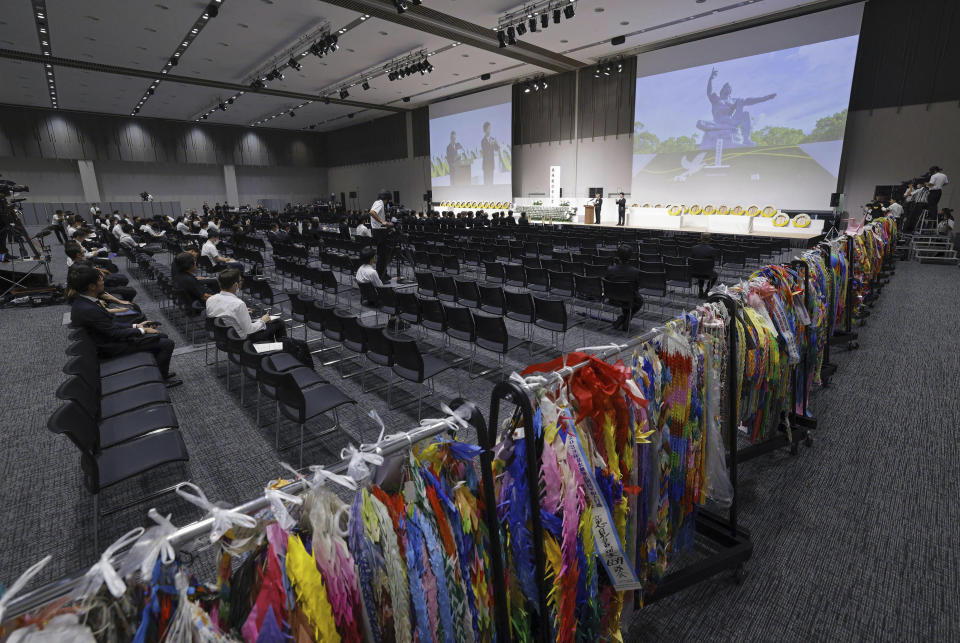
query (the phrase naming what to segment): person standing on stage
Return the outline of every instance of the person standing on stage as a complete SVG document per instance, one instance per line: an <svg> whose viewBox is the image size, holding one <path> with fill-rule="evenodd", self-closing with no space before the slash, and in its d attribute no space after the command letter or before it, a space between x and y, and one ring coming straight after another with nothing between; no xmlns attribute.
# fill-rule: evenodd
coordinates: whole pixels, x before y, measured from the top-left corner
<svg viewBox="0 0 960 643"><path fill-rule="evenodd" d="M388 269L393 256L393 229L385 210L390 203L391 195L389 191L383 190L376 201L372 205L369 212L372 236L377 245L377 256L376 269L382 281L386 282L390 280Z"/></svg>
<svg viewBox="0 0 960 643"><path fill-rule="evenodd" d="M481 141L483 180L483 185L489 185L493 184L493 177L496 157L500 150L500 146L496 139L491 136L490 132L491 126L491 122L484 122L482 127L484 135Z"/></svg>
<svg viewBox="0 0 960 643"><path fill-rule="evenodd" d="M599 225L601 222L601 212L603 200L602 195L598 194L594 199L595 213L595 224Z"/></svg>
<svg viewBox="0 0 960 643"><path fill-rule="evenodd" d="M624 192L619 192L619 198L616 202L618 207L618 226L624 226L625 224L626 201Z"/></svg>

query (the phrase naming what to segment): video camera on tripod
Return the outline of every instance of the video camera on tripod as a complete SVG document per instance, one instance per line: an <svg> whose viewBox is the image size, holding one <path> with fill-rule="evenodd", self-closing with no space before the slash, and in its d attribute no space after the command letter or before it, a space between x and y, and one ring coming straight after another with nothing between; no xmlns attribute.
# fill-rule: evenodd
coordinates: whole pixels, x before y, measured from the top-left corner
<svg viewBox="0 0 960 643"><path fill-rule="evenodd" d="M0 254L7 255L7 240L19 242L22 257L27 254L26 245L33 251L32 257L38 257L39 253L33 245L23 224L21 216L22 213L18 205L26 198L13 198L18 194L29 191L29 187L6 179L0 179Z"/></svg>

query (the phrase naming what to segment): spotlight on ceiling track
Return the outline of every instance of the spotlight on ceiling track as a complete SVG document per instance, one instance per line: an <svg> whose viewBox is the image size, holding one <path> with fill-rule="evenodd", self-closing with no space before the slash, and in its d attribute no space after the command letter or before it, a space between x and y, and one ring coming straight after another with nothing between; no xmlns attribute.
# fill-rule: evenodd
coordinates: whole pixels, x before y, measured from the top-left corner
<svg viewBox="0 0 960 643"><path fill-rule="evenodd" d="M235 99L233 97L229 97L231 98L228 98L227 103L231 105L233 104Z"/></svg>
<svg viewBox="0 0 960 643"><path fill-rule="evenodd" d="M561 9L557 8L553 10L553 20L555 24L559 24L561 19Z"/></svg>
<svg viewBox="0 0 960 643"><path fill-rule="evenodd" d="M220 102L222 103L219 103L218 108L222 111L226 111L226 105L224 102Z"/></svg>
<svg viewBox="0 0 960 643"><path fill-rule="evenodd" d="M520 21L516 27L516 32L518 36L522 36L526 34L527 28L526 30L526 25L524 21Z"/></svg>
<svg viewBox="0 0 960 643"><path fill-rule="evenodd" d="M504 48L507 46L506 39L506 33L502 30L498 30L497 36L499 43L499 48Z"/></svg>
<svg viewBox="0 0 960 643"><path fill-rule="evenodd" d="M528 23L530 32L534 34L537 30L537 22L538 22L536 17L530 17Z"/></svg>
<svg viewBox="0 0 960 643"><path fill-rule="evenodd" d="M566 19L572 19L575 14L575 7L571 4L567 4L564 8L563 12Z"/></svg>
<svg viewBox="0 0 960 643"><path fill-rule="evenodd" d="M295 114L296 114L294 110L290 110L288 113L291 118L295 116Z"/></svg>
<svg viewBox="0 0 960 643"><path fill-rule="evenodd" d="M368 80L365 79L362 83L362 87L365 91L370 89L370 85L368 81Z"/></svg>
<svg viewBox="0 0 960 643"><path fill-rule="evenodd" d="M540 18L541 24L541 28L544 29L548 28L549 24L549 13L545 12L541 14Z"/></svg>
<svg viewBox="0 0 960 643"><path fill-rule="evenodd" d="M389 81L393 82L397 79L397 75L396 72L392 71L388 73L388 77Z"/></svg>
<svg viewBox="0 0 960 643"><path fill-rule="evenodd" d="M403 0L394 0L394 4L398 14L404 13L408 8L407 3Z"/></svg>
<svg viewBox="0 0 960 643"><path fill-rule="evenodd" d="M211 18L217 17L219 13L219 7L217 3L211 3L207 8L205 13Z"/></svg>
<svg viewBox="0 0 960 643"><path fill-rule="evenodd" d="M178 59L177 57L173 57L169 60L169 64L172 66L177 66L178 64Z"/></svg>
<svg viewBox="0 0 960 643"><path fill-rule="evenodd" d="M205 120L208 119L208 115L207 114L203 114L201 117L201 119Z"/></svg>
<svg viewBox="0 0 960 643"><path fill-rule="evenodd" d="M288 61L289 66L297 71L299 71L302 69L302 65L297 61L293 58L291 57Z"/></svg>
<svg viewBox="0 0 960 643"><path fill-rule="evenodd" d="M346 88L342 88L339 93L339 95L341 99L345 99L349 96L349 92Z"/></svg>
<svg viewBox="0 0 960 643"><path fill-rule="evenodd" d="M511 26L507 28L507 36L509 45L514 45L518 42L516 40L516 36L515 27Z"/></svg>

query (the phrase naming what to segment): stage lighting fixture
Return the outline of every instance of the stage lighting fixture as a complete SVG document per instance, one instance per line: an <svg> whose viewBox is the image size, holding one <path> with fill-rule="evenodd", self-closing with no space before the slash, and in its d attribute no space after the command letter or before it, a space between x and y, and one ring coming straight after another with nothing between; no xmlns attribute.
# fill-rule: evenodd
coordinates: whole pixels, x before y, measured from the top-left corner
<svg viewBox="0 0 960 643"><path fill-rule="evenodd" d="M206 120L208 118L208 114L203 114L201 117L201 119Z"/></svg>
<svg viewBox="0 0 960 643"><path fill-rule="evenodd" d="M289 115L291 118L295 116L295 112L294 110L290 110L289 113Z"/></svg>
<svg viewBox="0 0 960 643"><path fill-rule="evenodd" d="M407 3L403 0L393 0L398 14L404 13L408 8Z"/></svg>
<svg viewBox="0 0 960 643"><path fill-rule="evenodd" d="M331 51L336 52L338 49L338 38L337 34L327 35L326 41Z"/></svg>
<svg viewBox="0 0 960 643"><path fill-rule="evenodd" d="M548 84L546 80L545 79L541 81L541 88L544 89L548 88Z"/></svg>
<svg viewBox="0 0 960 643"><path fill-rule="evenodd" d="M545 29L548 28L549 24L549 15L545 12L543 13L542 13L540 17L541 23L541 28Z"/></svg>
<svg viewBox="0 0 960 643"><path fill-rule="evenodd" d="M403 103L404 102L410 102L410 100L411 100L409 96L406 96L402 98Z"/></svg>
<svg viewBox="0 0 960 643"><path fill-rule="evenodd" d="M561 9L557 8L553 10L553 20L555 24L559 24L561 19Z"/></svg>
<svg viewBox="0 0 960 643"><path fill-rule="evenodd" d="M388 78L390 82L397 80L397 76L396 72L392 71L388 73Z"/></svg>
<svg viewBox="0 0 960 643"><path fill-rule="evenodd" d="M605 64L603 71L604 75L609 76L611 73L611 67L608 63L606 66Z"/></svg>
<svg viewBox="0 0 960 643"><path fill-rule="evenodd" d="M265 84L263 80L259 78L255 80L250 84L251 88L256 89L261 89L265 87Z"/></svg>
<svg viewBox="0 0 960 643"><path fill-rule="evenodd" d="M575 7L571 4L567 4L564 8L563 12L566 19L572 19L575 14Z"/></svg>
<svg viewBox="0 0 960 643"><path fill-rule="evenodd" d="M530 93L531 91L531 87L529 83L526 83L524 87L524 93Z"/></svg>
<svg viewBox="0 0 960 643"><path fill-rule="evenodd" d="M368 80L365 79L361 85L364 91L371 89L370 88L370 86Z"/></svg>
<svg viewBox="0 0 960 643"><path fill-rule="evenodd" d="M432 64L428 62L427 65L427 71L428 73L432 73L432 72L435 68Z"/></svg>
<svg viewBox="0 0 960 643"><path fill-rule="evenodd" d="M147 90L147 94L150 95L154 95L155 91L153 88L151 88Z"/></svg>
<svg viewBox="0 0 960 643"><path fill-rule="evenodd" d="M226 111L226 104L222 102L220 104L219 102L218 108L222 111Z"/></svg>
<svg viewBox="0 0 960 643"><path fill-rule="evenodd" d="M313 130L314 128L315 130L316 126L315 124L311 124L310 126L309 124L309 129Z"/></svg>
<svg viewBox="0 0 960 643"><path fill-rule="evenodd" d="M315 43L310 46L309 51L313 55L318 57L322 57L323 55L320 45L317 43Z"/></svg>
<svg viewBox="0 0 960 643"><path fill-rule="evenodd" d="M212 18L217 17L219 13L219 6L215 3L211 3L207 8L205 13Z"/></svg>
<svg viewBox="0 0 960 643"><path fill-rule="evenodd" d="M618 61L618 66L617 71L618 73L622 73L623 69L623 64L621 60L619 63Z"/></svg>
<svg viewBox="0 0 960 643"><path fill-rule="evenodd" d="M292 68L298 71L302 70L302 65L293 58L288 59L288 65Z"/></svg>
<svg viewBox="0 0 960 643"><path fill-rule="evenodd" d="M339 93L339 95L341 99L345 99L349 96L349 92L346 88L342 88Z"/></svg>
<svg viewBox="0 0 960 643"><path fill-rule="evenodd" d="M235 99L233 97L229 97L231 98L228 98L227 103L231 105L233 104Z"/></svg>
<svg viewBox="0 0 960 643"><path fill-rule="evenodd" d="M601 77L601 69L599 65L595 70L594 73L594 77L598 79Z"/></svg>
<svg viewBox="0 0 960 643"><path fill-rule="evenodd" d="M513 26L509 26L507 29L507 37L509 45L514 45L517 43L515 30Z"/></svg>
<svg viewBox="0 0 960 643"><path fill-rule="evenodd" d="M175 57L174 57L169 60L169 64L172 66L177 66L178 64L178 59Z"/></svg>
<svg viewBox="0 0 960 643"><path fill-rule="evenodd" d="M506 41L506 35L503 30L498 30L497 36L499 43L499 48L504 48L507 46Z"/></svg>
<svg viewBox="0 0 960 643"><path fill-rule="evenodd" d="M516 30L517 36L521 36L525 35L526 31L527 31L525 22L524 21L520 21L517 25Z"/></svg>
<svg viewBox="0 0 960 643"><path fill-rule="evenodd" d="M537 29L537 21L536 17L531 17L528 22L529 26L529 29L531 33L535 33Z"/></svg>

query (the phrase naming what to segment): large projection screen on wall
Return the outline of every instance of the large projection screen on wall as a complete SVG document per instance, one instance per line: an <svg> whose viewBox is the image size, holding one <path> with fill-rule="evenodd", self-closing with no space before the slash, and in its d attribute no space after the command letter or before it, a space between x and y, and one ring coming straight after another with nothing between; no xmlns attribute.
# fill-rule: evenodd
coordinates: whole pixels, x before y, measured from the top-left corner
<svg viewBox="0 0 960 643"><path fill-rule="evenodd" d="M638 56L631 201L693 205L773 205L782 209L828 209L830 195L836 188L862 13L861 3L645 54Z"/></svg>
<svg viewBox="0 0 960 643"><path fill-rule="evenodd" d="M464 97L430 105L429 116L431 163L431 183L434 201L512 201L512 94L509 85Z"/></svg>

